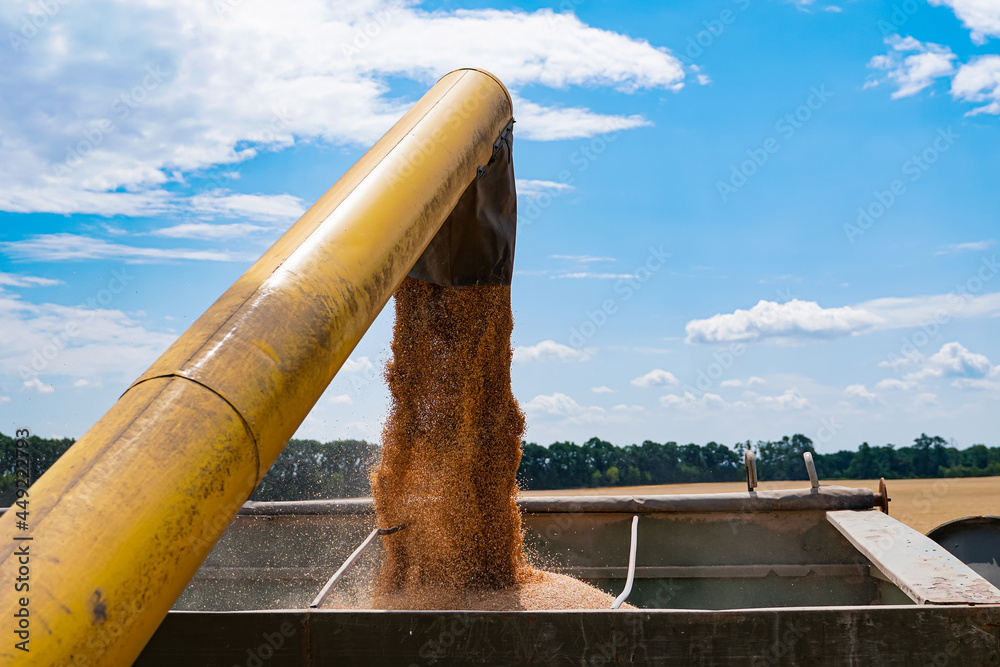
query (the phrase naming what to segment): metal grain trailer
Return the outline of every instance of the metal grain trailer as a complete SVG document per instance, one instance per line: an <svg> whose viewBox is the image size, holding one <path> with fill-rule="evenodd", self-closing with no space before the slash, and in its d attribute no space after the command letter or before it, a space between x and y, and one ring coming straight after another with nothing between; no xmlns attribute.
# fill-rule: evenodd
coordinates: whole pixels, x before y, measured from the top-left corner
<svg viewBox="0 0 1000 667"><path fill-rule="evenodd" d="M599 665L624 663L679 665L1000 665L1000 591L936 543L879 510L885 497L866 489L823 486L794 490L676 496L523 498L520 502L528 549L546 569L572 575L617 596L628 580L632 519L638 515L633 587L627 601L639 609L576 611L389 611L335 608L363 604L380 556L377 540L335 588L323 609L309 609L311 600L375 525L369 499L246 504L141 655L137 665L388 665L491 664Z"/></svg>

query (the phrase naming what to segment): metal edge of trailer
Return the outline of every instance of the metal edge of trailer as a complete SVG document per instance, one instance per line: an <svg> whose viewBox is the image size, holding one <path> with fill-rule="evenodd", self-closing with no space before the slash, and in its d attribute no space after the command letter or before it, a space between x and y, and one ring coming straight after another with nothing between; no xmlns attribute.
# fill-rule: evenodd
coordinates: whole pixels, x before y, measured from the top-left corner
<svg viewBox="0 0 1000 667"><path fill-rule="evenodd" d="M677 665L808 665L812 666L875 665L909 667L916 665L996 665L1000 660L1000 605L970 606L793 607L713 611L669 610L508 612L287 610L260 612L170 612L137 661L139 667L191 664L227 666L238 664L278 667L325 665L528 665L582 665L627 663Z"/></svg>
<svg viewBox="0 0 1000 667"><path fill-rule="evenodd" d="M754 492L625 496L584 496L562 497L525 495L517 499L517 505L522 512L531 514L554 513L610 513L725 512L744 513L748 512L830 510L866 510L877 506L880 501L877 494L866 488L855 488L826 485L815 488L793 489ZM347 499L257 502L245 502L238 514L254 516L372 514L374 510L372 498L351 498Z"/></svg>

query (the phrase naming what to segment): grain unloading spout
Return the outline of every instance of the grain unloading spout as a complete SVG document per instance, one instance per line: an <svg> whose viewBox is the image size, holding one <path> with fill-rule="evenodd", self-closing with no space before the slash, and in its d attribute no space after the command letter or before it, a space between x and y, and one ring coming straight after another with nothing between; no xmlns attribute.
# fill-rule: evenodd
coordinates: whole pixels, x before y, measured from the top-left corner
<svg viewBox="0 0 1000 667"><path fill-rule="evenodd" d="M411 277L444 286L465 287L487 284L498 285L510 285L512 275L516 228L516 200L512 153L513 118L508 124L494 142L492 157L487 165L479 167L476 178L470 183L457 204L410 273Z"/></svg>
<svg viewBox="0 0 1000 667"><path fill-rule="evenodd" d="M466 69L447 74L208 309L30 489L31 512L28 530L16 530L14 511L0 517L0 533L25 538L0 544L0 580L15 581L20 564L17 549L26 544L31 554L31 665L124 665L134 660L239 509L257 485L405 276L453 286L510 283L514 247L515 199L511 149L512 103L504 85L485 71ZM0 598L0 614L10 619L20 607L14 594ZM0 663L13 662L16 651L9 641L0 646Z"/></svg>

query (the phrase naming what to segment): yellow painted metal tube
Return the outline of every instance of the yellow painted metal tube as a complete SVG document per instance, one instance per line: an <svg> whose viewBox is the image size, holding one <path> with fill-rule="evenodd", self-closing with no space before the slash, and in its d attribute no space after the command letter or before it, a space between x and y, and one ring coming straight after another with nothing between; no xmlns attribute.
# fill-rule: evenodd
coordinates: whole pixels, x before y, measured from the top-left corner
<svg viewBox="0 0 1000 667"><path fill-rule="evenodd" d="M18 530L14 511L0 518L0 580L7 589L0 598L0 617L10 620L21 602L10 590L20 566L15 549L27 543L30 555L30 591L23 593L30 613L30 654L14 649L9 633L0 646L0 664L63 665L128 665L137 656L209 552L439 228L481 166L490 161L493 143L513 115L510 96L499 80L480 70L459 70L446 75L326 193L125 392L120 401L30 488L29 530ZM10 536L30 538L15 545Z"/></svg>

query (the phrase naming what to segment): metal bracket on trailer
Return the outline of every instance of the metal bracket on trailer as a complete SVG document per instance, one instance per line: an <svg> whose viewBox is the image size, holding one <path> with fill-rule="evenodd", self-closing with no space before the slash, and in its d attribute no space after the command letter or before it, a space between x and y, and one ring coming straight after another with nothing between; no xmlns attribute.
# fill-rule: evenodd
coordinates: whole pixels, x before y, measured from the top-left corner
<svg viewBox="0 0 1000 667"><path fill-rule="evenodd" d="M747 475L748 492L753 492L758 485L756 465L755 456L752 450L748 449L745 452L745 464Z"/></svg>

